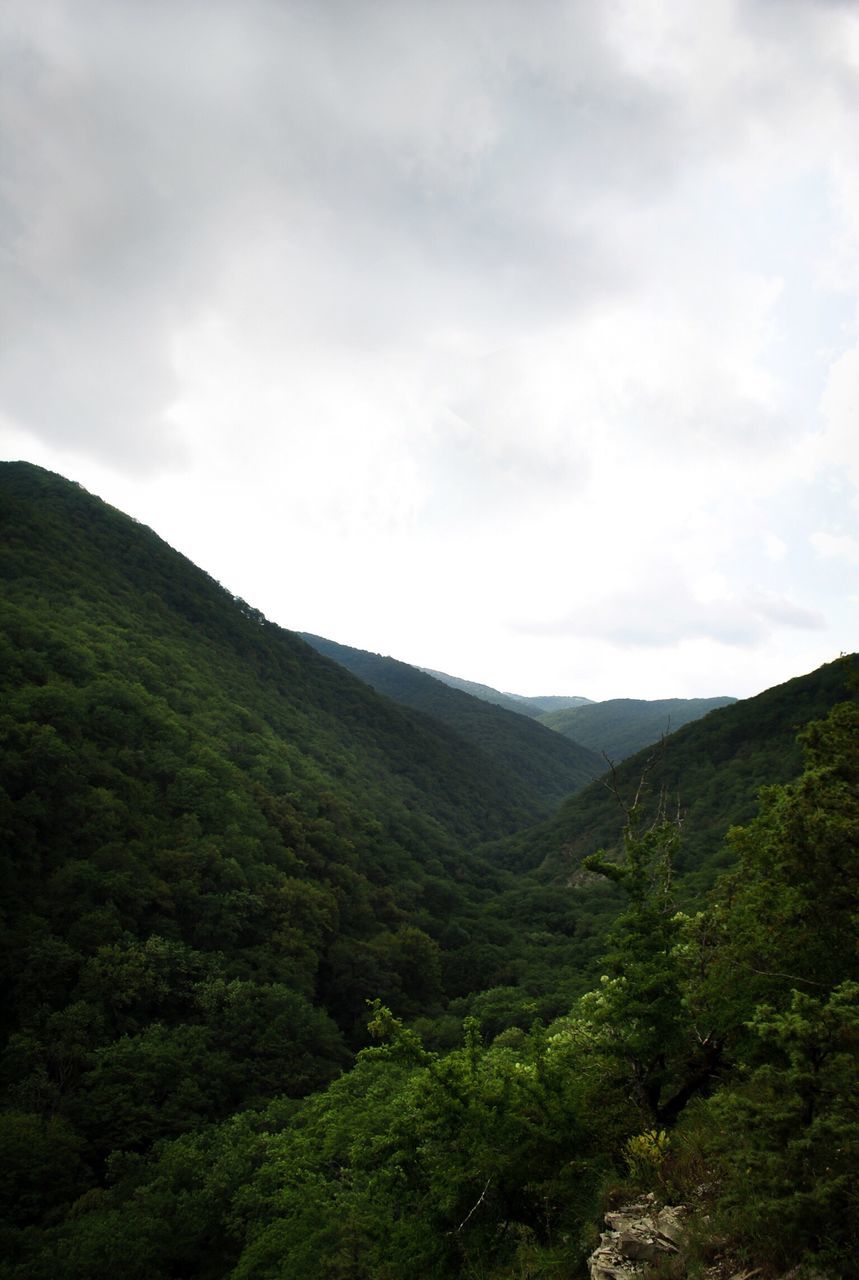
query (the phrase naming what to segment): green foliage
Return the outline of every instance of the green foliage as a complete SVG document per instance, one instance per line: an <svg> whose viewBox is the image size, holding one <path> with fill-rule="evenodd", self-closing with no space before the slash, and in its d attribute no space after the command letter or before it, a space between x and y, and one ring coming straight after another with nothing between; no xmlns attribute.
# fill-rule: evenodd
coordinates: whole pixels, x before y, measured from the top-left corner
<svg viewBox="0 0 859 1280"><path fill-rule="evenodd" d="M485 849L495 863L522 868L542 867L543 874L554 879L569 876L594 849L615 847L619 841L617 795L634 796L644 775L646 781L639 798L642 824L647 825L658 816L664 796L683 814L684 839L677 859L678 889L691 902L712 886L719 873L731 865L732 855L723 842L726 830L732 825L749 822L756 814L759 791L765 785L782 784L799 776L804 758L796 734L803 726L820 717L846 696L856 668L856 658L847 656L752 698L718 709L670 734L658 747L645 749L617 766L612 789L597 780L564 804L553 818ZM587 896L587 886L580 887L580 894Z"/></svg>
<svg viewBox="0 0 859 1280"><path fill-rule="evenodd" d="M816 1258L821 1265L838 1269L859 1254L859 1128L855 1105L859 1071L859 985L853 981L840 984L825 999L794 992L788 1007L781 1013L765 1005L750 1022L751 1031L759 1040L757 1056L766 1059L721 1091L709 1104L715 1124L708 1127L702 1146L717 1181L716 1207L719 1226L751 1259L775 1268L786 1267L804 1255Z"/></svg>
<svg viewBox="0 0 859 1280"><path fill-rule="evenodd" d="M539 717L540 723L617 764L657 742L663 737L723 706L731 705L737 700L728 696L715 698L643 700L635 699L614 699L544 713Z"/></svg>
<svg viewBox="0 0 859 1280"><path fill-rule="evenodd" d="M601 1186L648 1183L699 1199L733 1255L773 1270L803 1257L834 1275L850 1275L859 1246L856 1206L859 975L855 945L859 891L859 709L843 705L804 733L805 773L785 745L788 728L835 699L847 675L847 662L707 718L670 739L618 842L594 790L530 836L534 849L578 814L582 856L601 844L569 888L492 868L472 847L516 826L523 796L505 796L505 775L450 730L387 702L217 586L150 534L63 481L31 468L0 468L4 587L0 729L3 1027L0 1177L2 1280L177 1280L451 1278L494 1280L578 1273L593 1235ZM676 826L661 821L657 793L682 781L693 797L683 832L697 863L719 817L742 811L754 779L797 779L765 791L760 814L730 836L731 869L709 901L678 915L672 893L692 894ZM601 950L603 981L586 989Z"/></svg>
<svg viewBox="0 0 859 1280"><path fill-rule="evenodd" d="M528 705L498 696L500 703L474 695L466 688L455 687L405 663L306 634L302 637L321 653L328 656L376 690L403 705L424 713L446 726L485 755L495 771L505 778L509 794L520 798L521 809L534 821L549 814L560 802L606 771L603 757L581 745L554 737L528 717Z"/></svg>
<svg viewBox="0 0 859 1280"><path fill-rule="evenodd" d="M664 1130L651 1129L627 1139L624 1149L625 1159L633 1180L647 1186L658 1183L660 1171L670 1149L670 1141L668 1133Z"/></svg>
<svg viewBox="0 0 859 1280"><path fill-rule="evenodd" d="M53 1137L33 1146L35 1167L66 1133L85 1173L101 1194L115 1153L144 1157L162 1141L179 1141L278 1096L301 1097L325 1087L366 1039L366 999L381 995L399 1016L443 1019L451 997L463 1004L448 1020L451 1042L478 987L528 981L524 1002L553 990L557 963L569 965L580 943L562 909L531 918L512 877L489 867L467 847L514 828L536 811L532 785L440 723L392 704L230 595L142 527L62 479L20 463L0 466L0 646L0 831L2 1042L0 1085L8 1113L39 1118ZM18 1247L30 1231L47 1230L60 1202L46 1198L38 1228L22 1203L9 1201Z"/></svg>
<svg viewBox="0 0 859 1280"><path fill-rule="evenodd" d="M859 706L845 702L802 734L808 767L794 784L765 791L760 817L730 838L740 857L738 869L721 883L710 914L714 931L705 964L700 967L693 997L720 1025L738 1068L694 1123L701 1128L699 1146L714 1183L714 1210L724 1229L748 1256L777 1268L808 1252L837 1271L859 1246L859 1149L855 1099L859 1085L859 957L856 946L859 899Z"/></svg>
<svg viewBox="0 0 859 1280"><path fill-rule="evenodd" d="M585 859L584 867L621 885L629 904L619 915L610 934L606 965L609 971L598 994L584 998L582 1005L595 1028L609 1033L602 1039L608 1067L649 1117L661 1123L672 1123L693 1092L705 1084L711 1064L706 1060L711 1047L700 1043L684 1001L682 965L678 949L681 921L673 906L671 891L672 860L680 838L677 824L662 819L642 830L640 812L635 805L629 812L624 833L624 861L615 864L602 852Z"/></svg>

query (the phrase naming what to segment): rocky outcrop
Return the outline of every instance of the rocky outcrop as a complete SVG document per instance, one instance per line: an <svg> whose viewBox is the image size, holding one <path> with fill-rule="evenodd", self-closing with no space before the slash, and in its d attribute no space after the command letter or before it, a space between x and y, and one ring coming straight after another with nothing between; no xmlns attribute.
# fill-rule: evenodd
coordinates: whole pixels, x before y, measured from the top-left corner
<svg viewBox="0 0 859 1280"><path fill-rule="evenodd" d="M605 1215L606 1231L601 1234L600 1244L587 1261L591 1280L635 1280L643 1275L646 1264L657 1262L668 1257L674 1257L678 1263L678 1274L682 1274L682 1248L685 1236L684 1220L688 1212L684 1206L659 1206L651 1194Z"/></svg>
<svg viewBox="0 0 859 1280"><path fill-rule="evenodd" d="M681 1280L687 1273L685 1252L688 1246L693 1217L689 1205L661 1206L651 1193L605 1214L605 1230L600 1237L600 1244L588 1259L589 1280L642 1280L649 1274ZM713 1251L711 1241L710 1264L701 1273L705 1280L761 1280L763 1267L737 1269L737 1259L724 1250ZM818 1271L808 1264L795 1267L781 1276L779 1280L837 1280L834 1275ZM708 1218L697 1216L698 1234Z"/></svg>

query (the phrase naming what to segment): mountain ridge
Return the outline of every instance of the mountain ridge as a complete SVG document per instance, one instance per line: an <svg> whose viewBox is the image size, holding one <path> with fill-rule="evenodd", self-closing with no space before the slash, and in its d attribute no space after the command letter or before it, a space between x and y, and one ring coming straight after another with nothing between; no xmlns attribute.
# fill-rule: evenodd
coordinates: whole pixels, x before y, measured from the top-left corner
<svg viewBox="0 0 859 1280"><path fill-rule="evenodd" d="M540 723L595 751L606 760L617 763L670 733L720 707L734 703L738 700L730 696L685 699L677 698L652 700L620 698L589 703L585 706L548 711L538 718Z"/></svg>
<svg viewBox="0 0 859 1280"><path fill-rule="evenodd" d="M504 866L536 869L546 876L566 877L576 872L582 858L600 848L616 849L628 811L639 794L639 820L644 824L655 819L663 807L683 814L684 832L678 867L691 884L705 889L727 864L723 838L727 828L750 821L756 812L760 787L790 782L801 771L802 753L796 734L810 721L825 716L836 702L849 697L857 678L858 655L847 655L749 698L733 702L681 727L655 746L646 747L619 763L606 780L595 782L563 804L555 815L527 831L487 846L483 851Z"/></svg>
<svg viewBox="0 0 859 1280"><path fill-rule="evenodd" d="M436 678L424 670L385 656L358 649L308 633L300 633L304 640L326 656L339 663L379 692L402 704L431 715L490 756L499 765L520 779L526 781L542 799L546 812L606 770L605 762L598 754L573 742L559 751L550 732L531 718L467 693Z"/></svg>

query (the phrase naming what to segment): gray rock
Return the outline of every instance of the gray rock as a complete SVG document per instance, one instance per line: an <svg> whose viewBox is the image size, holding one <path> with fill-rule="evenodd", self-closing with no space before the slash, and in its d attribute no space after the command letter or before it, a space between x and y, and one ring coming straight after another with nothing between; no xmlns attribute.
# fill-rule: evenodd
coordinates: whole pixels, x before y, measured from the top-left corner
<svg viewBox="0 0 859 1280"><path fill-rule="evenodd" d="M605 1222L609 1230L601 1235L600 1244L587 1261L591 1280L642 1280L645 1264L669 1255L678 1256L684 1233L683 1216L686 1211L684 1206L671 1206L657 1207L654 1196L650 1195L605 1214Z"/></svg>
<svg viewBox="0 0 859 1280"><path fill-rule="evenodd" d="M664 1206L657 1214L655 1221L658 1232L679 1248L685 1240L687 1233L684 1218L686 1211L684 1207Z"/></svg>
<svg viewBox="0 0 859 1280"><path fill-rule="evenodd" d="M624 1231L619 1234L614 1244L618 1251L623 1257L637 1261L654 1261L668 1252L676 1252L675 1247L669 1242L649 1233L635 1231L631 1232Z"/></svg>

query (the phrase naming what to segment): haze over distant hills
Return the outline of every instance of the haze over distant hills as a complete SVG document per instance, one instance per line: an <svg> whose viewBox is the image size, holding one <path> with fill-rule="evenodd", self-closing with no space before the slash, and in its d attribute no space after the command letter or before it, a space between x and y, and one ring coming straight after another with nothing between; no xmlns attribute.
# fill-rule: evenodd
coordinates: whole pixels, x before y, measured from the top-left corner
<svg viewBox="0 0 859 1280"><path fill-rule="evenodd" d="M529 697L509 692L501 692L487 685L467 680L428 668L419 668L421 672L454 689L533 719L597 754L606 768L606 759L617 762L687 723L736 700L729 696L707 698L646 700L621 698L598 702L578 695L542 695ZM377 688L382 688L368 677L370 657L380 663L394 661L324 641L330 647L324 651ZM376 678L381 680L381 668L375 666ZM382 689L393 697L398 696L389 689ZM305 635L311 644L318 638Z"/></svg>
<svg viewBox="0 0 859 1280"><path fill-rule="evenodd" d="M308 644L396 702L432 716L489 757L497 769L511 770L511 783L518 787L524 782L542 799L546 813L605 771L606 762L598 753L553 733L519 711L472 694L421 669L388 657L353 648L309 633L299 633Z"/></svg>
<svg viewBox="0 0 859 1280"><path fill-rule="evenodd" d="M716 709L738 701L730 696L708 698L645 700L621 698L574 707L548 711L539 717L539 722L616 763L690 722L698 719Z"/></svg>
<svg viewBox="0 0 859 1280"><path fill-rule="evenodd" d="M578 867L583 857L599 848L615 846L625 812L644 781L640 799L643 824L655 818L661 806L681 815L683 834L678 870L708 884L730 857L723 840L728 827L748 821L756 811L761 786L793 779L801 770L802 752L796 735L809 721L826 714L835 703L848 696L856 675L857 658L849 655L748 699L734 701L674 731L656 745L652 744L621 762L610 779L599 780L565 803L551 819L498 843L493 855L505 865L521 868L542 867L546 874L567 876Z"/></svg>
<svg viewBox="0 0 859 1280"><path fill-rule="evenodd" d="M502 692L484 684L467 680L428 668L419 668L425 673L451 687L518 713L536 718L549 711L575 707L589 703L590 699L580 696L553 695L530 697L508 692Z"/></svg>

